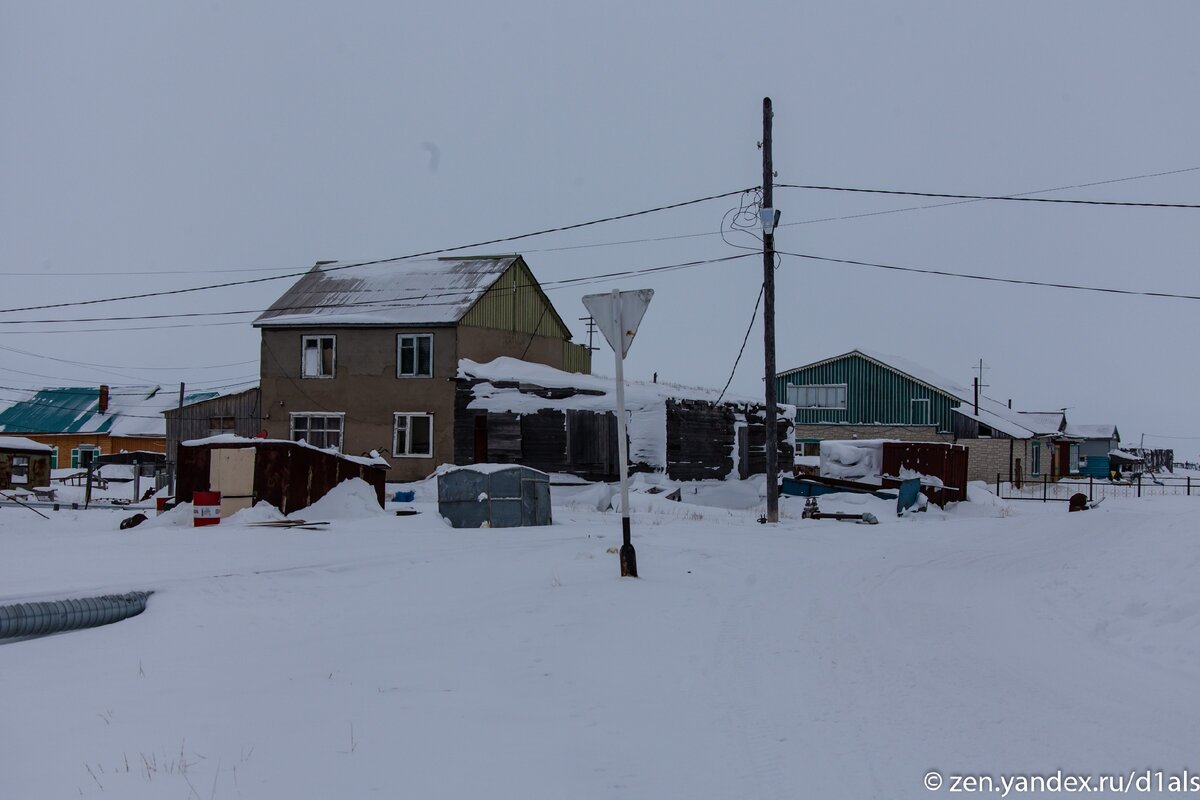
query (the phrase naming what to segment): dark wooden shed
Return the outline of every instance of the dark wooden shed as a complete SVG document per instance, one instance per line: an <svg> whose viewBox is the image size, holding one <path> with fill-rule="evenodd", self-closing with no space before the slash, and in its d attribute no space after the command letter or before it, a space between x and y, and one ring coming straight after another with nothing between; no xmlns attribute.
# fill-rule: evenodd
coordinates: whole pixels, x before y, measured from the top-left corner
<svg viewBox="0 0 1200 800"><path fill-rule="evenodd" d="M548 473L565 473L596 481L618 480L618 449L616 416L611 409L611 382L602 378L559 373L550 375L568 385L544 386L525 380L463 375L458 378L455 402L454 463L518 463ZM715 402L717 392L656 384L627 384L631 429L641 430L645 439L657 442L654 448L637 448L630 432L630 469L634 472L661 472L674 481L739 478L765 473L765 405L743 401ZM781 464L792 462L790 409L781 406L778 448ZM635 391L641 400L629 402Z"/></svg>
<svg viewBox="0 0 1200 800"><path fill-rule="evenodd" d="M51 460L52 448L23 437L0 436L0 489L43 487L49 485L51 474Z"/></svg>
<svg viewBox="0 0 1200 800"><path fill-rule="evenodd" d="M350 456L316 448L300 442L220 436L211 439L186 441L180 444L176 499L191 503L194 491L218 491L222 493L222 517L264 500L288 514L311 505L345 480L360 478L373 487L381 507L384 503L386 473L389 466L382 458L371 459Z"/></svg>

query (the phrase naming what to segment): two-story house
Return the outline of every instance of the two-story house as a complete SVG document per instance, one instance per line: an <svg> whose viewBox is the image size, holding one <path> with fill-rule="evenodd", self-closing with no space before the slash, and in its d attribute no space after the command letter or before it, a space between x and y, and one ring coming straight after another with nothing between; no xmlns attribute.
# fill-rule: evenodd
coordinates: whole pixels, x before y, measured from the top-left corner
<svg viewBox="0 0 1200 800"><path fill-rule="evenodd" d="M485 363L503 355L572 372L590 372L590 351L569 341L572 335L520 255L460 257L357 265L336 262L317 264L253 323L261 332L261 395L263 427L270 438L303 439L317 447L333 447L356 456L376 449L392 464L388 481L423 479L441 464L453 462L456 375L460 358Z"/></svg>

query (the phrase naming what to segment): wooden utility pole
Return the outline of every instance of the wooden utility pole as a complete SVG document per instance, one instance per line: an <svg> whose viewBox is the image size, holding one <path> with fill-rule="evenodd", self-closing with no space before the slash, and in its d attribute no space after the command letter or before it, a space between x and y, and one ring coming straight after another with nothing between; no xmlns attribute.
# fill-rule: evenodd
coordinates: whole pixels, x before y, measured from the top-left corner
<svg viewBox="0 0 1200 800"><path fill-rule="evenodd" d="M174 458L168 465L168 495L173 498L175 494L175 483L179 452L179 445L182 440L182 411L184 403L185 384L181 381L179 389L176 422L176 448Z"/></svg>
<svg viewBox="0 0 1200 800"><path fill-rule="evenodd" d="M763 101L763 132L762 149L763 155L762 208L773 216L768 224L764 218L763 244L764 289L763 294L765 377L765 448L767 523L779 522L779 506L777 434L776 377L775 350L774 228L772 138L772 103L768 96Z"/></svg>

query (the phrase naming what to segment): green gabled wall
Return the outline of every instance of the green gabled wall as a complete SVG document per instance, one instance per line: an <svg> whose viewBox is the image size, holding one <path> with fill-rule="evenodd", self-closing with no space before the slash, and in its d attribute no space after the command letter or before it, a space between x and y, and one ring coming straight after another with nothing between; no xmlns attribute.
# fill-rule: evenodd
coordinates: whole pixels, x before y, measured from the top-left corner
<svg viewBox="0 0 1200 800"><path fill-rule="evenodd" d="M547 297L523 260L518 258L459 320L459 324L464 325L530 334L570 340L571 333Z"/></svg>
<svg viewBox="0 0 1200 800"><path fill-rule="evenodd" d="M847 408L843 410L797 408L796 424L832 423L908 425L915 424L935 424L938 431L953 431L952 409L962 403L959 399L876 363L854 353L784 373L776 377L779 402L790 403L787 386L795 385L847 384ZM929 420L914 418L913 399L929 400Z"/></svg>

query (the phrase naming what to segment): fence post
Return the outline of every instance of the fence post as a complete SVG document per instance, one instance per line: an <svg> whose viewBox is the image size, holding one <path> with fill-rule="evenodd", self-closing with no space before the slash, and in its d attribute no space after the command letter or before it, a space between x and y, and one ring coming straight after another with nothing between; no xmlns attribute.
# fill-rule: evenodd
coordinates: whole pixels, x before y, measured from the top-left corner
<svg viewBox="0 0 1200 800"><path fill-rule="evenodd" d="M1140 473L1138 474L1137 491L1137 497L1141 498L1142 494L1142 477Z"/></svg>
<svg viewBox="0 0 1200 800"><path fill-rule="evenodd" d="M996 478L996 493L997 497L1001 497L1001 474L1002 473L998 472Z"/></svg>
<svg viewBox="0 0 1200 800"><path fill-rule="evenodd" d="M1043 501L1047 503L1048 497L1048 474L1043 474Z"/></svg>
<svg viewBox="0 0 1200 800"><path fill-rule="evenodd" d="M1186 492L1187 496L1190 496L1191 483L1191 479L1190 476L1187 476L1187 490Z"/></svg>
<svg viewBox="0 0 1200 800"><path fill-rule="evenodd" d="M1094 476L1089 475L1089 488L1088 497L1089 503L1093 501L1093 486Z"/></svg>

